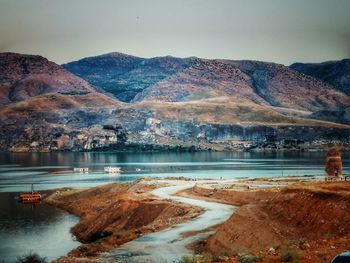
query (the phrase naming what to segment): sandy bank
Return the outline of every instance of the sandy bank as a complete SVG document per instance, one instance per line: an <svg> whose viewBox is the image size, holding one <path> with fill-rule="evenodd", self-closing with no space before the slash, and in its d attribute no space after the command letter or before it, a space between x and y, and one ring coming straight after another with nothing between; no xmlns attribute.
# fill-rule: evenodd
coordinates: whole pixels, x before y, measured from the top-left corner
<svg viewBox="0 0 350 263"><path fill-rule="evenodd" d="M199 208L169 200L160 200L155 198L149 192L160 185L139 181L134 183L116 183L90 189L81 190L73 189L64 189L56 191L45 199L45 202L55 205L76 215L80 216L80 221L77 225L73 227L72 232L83 244L69 253L69 255L58 260L55 262L96 262L103 252L107 252L120 245L148 233L159 231L173 225L187 221L201 214L202 210Z"/></svg>
<svg viewBox="0 0 350 263"><path fill-rule="evenodd" d="M135 262L144 256L140 251L148 251L147 255L161 257L187 253L185 247L190 241L195 242L192 247L195 253L210 254L205 262L238 262L239 256L249 253L259 257L262 262L281 262L281 257L287 248L299 256L299 262L329 262L336 254L350 249L350 182L306 182L315 178L275 178L273 179L237 180L204 180L195 182L178 180L143 180L134 183L112 184L85 190L61 190L48 197L45 201L63 208L81 217L80 223L73 228L72 232L84 244L56 262L113 262L117 259L127 262L131 260ZM207 218L201 222L202 211L199 207L203 207L200 202L210 201L214 211L212 221ZM216 209L221 205L217 203L239 206L235 213L231 209L224 224L221 215ZM202 231L208 227L212 232ZM216 219L219 225L213 228ZM182 189L176 196L171 195ZM178 226L169 229L173 224ZM168 244L160 248L160 244ZM199 219L199 224L193 223ZM182 234L189 231L191 234Z"/></svg>
<svg viewBox="0 0 350 263"><path fill-rule="evenodd" d="M228 221L218 227L217 231L210 238L196 244L195 249L199 252L209 252L213 254L212 258L221 261L238 262L239 255L251 253L259 257L262 262L281 262L281 255L288 250L287 246L299 256L299 262L330 262L333 257L339 253L350 249L350 194L350 182L309 182L293 183L285 187L280 186L258 189L248 190L236 185L228 189L222 189L218 187L199 185L193 189L184 191L181 195L188 196L194 196L240 206Z"/></svg>

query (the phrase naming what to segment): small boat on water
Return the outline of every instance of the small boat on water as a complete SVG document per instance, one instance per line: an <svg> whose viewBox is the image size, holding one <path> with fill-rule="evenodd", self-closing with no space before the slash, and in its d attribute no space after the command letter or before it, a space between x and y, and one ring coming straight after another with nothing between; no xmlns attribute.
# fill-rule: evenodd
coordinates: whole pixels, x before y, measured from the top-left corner
<svg viewBox="0 0 350 263"><path fill-rule="evenodd" d="M31 192L25 192L20 194L19 197L20 202L25 203L33 203L40 202L42 197L41 193L39 192L35 192L34 189L34 184L32 184L31 187Z"/></svg>
<svg viewBox="0 0 350 263"><path fill-rule="evenodd" d="M120 167L116 167L108 166L109 167L104 167L104 171L107 173L119 173L121 172L121 168Z"/></svg>

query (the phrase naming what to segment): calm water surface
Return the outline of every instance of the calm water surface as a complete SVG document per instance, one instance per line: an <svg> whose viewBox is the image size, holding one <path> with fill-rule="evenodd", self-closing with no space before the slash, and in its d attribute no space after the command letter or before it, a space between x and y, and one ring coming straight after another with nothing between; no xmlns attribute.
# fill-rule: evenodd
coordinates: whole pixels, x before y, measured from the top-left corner
<svg viewBox="0 0 350 263"><path fill-rule="evenodd" d="M42 256L46 256L48 260L52 260L64 255L74 248L81 244L74 240L69 231L72 226L76 224L80 219L52 206L47 205L42 203L33 205L24 205L19 203L16 199L16 193L0 193L0 250L1 260L5 262L14 262L18 256L22 256L31 252L36 252Z"/></svg>
<svg viewBox="0 0 350 263"><path fill-rule="evenodd" d="M131 181L143 176L156 177L182 176L193 178L213 178L266 177L296 175L305 175L324 174L324 159L325 153L314 152L302 153L293 152L285 153L229 153L206 152L202 153L15 153L0 153L0 192L15 192L28 190L28 183L36 183L36 189L40 190L64 187L89 187L115 181ZM110 176L104 173L103 170L106 165L120 166L124 172L119 176ZM346 151L343 155L344 169L346 173L350 173L350 153ZM72 171L74 167L89 167L90 174L74 174ZM63 171L68 173L58 174Z"/></svg>
<svg viewBox="0 0 350 263"><path fill-rule="evenodd" d="M18 255L22 255L30 251L37 252L50 260L64 255L79 244L70 235L69 230L79 219L59 209L43 204L32 206L22 206L15 198L18 192L30 190L30 183L34 183L37 190L53 189L63 187L91 187L117 181L131 181L144 176L155 177L162 177L181 176L193 178L218 178L267 177L297 175L319 175L324 174L324 153L312 152L304 153L216 153L204 152L206 153L0 153L0 259L13 263ZM104 174L103 170L106 165L119 166L124 170L120 176ZM350 174L350 152L343 153L344 172ZM74 174L72 171L74 167L89 167L90 174Z"/></svg>

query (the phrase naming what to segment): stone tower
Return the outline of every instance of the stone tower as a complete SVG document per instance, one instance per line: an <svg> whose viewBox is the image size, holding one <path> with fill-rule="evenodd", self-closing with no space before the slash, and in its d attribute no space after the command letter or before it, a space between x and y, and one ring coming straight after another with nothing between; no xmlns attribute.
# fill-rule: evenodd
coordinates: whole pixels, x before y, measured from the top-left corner
<svg viewBox="0 0 350 263"><path fill-rule="evenodd" d="M326 158L326 165L325 170L327 174L327 176L338 177L342 177L342 161L340 152L337 149L333 148L332 149L328 151Z"/></svg>

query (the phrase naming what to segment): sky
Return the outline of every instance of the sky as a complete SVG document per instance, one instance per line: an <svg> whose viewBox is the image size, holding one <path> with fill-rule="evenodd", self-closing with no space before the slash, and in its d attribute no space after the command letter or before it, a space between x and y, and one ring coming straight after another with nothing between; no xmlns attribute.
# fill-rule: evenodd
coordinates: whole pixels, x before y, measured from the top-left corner
<svg viewBox="0 0 350 263"><path fill-rule="evenodd" d="M171 0L0 0L0 52L13 52L41 55L59 64L87 57L113 52L120 52L142 57L149 57L169 55L180 57L195 56L205 58L248 59L267 61L288 65L294 62L317 62L350 58L350 0Z"/></svg>

